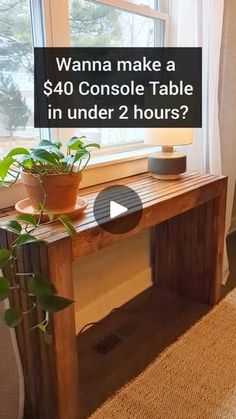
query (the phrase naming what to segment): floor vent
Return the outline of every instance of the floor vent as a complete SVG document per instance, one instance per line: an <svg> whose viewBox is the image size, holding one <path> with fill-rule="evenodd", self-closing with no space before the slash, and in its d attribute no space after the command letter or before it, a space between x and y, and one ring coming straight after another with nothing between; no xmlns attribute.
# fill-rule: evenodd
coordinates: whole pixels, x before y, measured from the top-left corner
<svg viewBox="0 0 236 419"><path fill-rule="evenodd" d="M127 339L133 335L136 332L140 325L137 321L137 319L129 321L127 321L122 324L108 335L104 337L101 338L97 343L94 348L99 354L106 355L118 346L122 344Z"/></svg>
<svg viewBox="0 0 236 419"><path fill-rule="evenodd" d="M95 347L95 350L99 353L103 355L105 355L107 354L122 343L122 338L114 334L111 334L107 336L100 341L98 343Z"/></svg>

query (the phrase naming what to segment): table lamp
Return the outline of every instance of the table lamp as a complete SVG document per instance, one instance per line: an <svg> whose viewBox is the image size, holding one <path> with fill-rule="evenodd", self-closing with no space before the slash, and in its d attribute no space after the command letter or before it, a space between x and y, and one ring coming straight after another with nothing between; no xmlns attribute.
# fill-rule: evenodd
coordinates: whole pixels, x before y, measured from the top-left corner
<svg viewBox="0 0 236 419"><path fill-rule="evenodd" d="M171 179L178 179L180 175L186 171L186 155L174 151L174 146L186 145L192 143L193 132L192 128L150 128L146 130L145 139L145 143L151 145L158 145L162 146L162 151L153 154L148 157L148 170L155 178L168 180Z"/></svg>

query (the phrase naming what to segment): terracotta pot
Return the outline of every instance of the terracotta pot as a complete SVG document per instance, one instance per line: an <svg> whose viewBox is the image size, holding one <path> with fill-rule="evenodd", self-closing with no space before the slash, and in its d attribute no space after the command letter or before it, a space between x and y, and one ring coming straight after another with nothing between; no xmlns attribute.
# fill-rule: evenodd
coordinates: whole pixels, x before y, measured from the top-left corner
<svg viewBox="0 0 236 419"><path fill-rule="evenodd" d="M77 173L55 174L40 176L29 173L22 172L21 179L26 189L28 195L34 208L37 209L39 203L43 204L46 195L44 207L45 210L53 213L54 210L59 211L68 211L73 210L75 206L80 183L82 179L82 173Z"/></svg>

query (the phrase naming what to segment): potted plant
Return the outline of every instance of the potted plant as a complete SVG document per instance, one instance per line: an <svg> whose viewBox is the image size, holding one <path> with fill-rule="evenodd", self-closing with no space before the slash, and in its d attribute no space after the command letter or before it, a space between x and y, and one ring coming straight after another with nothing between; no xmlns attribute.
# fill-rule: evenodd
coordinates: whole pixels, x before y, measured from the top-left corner
<svg viewBox="0 0 236 419"><path fill-rule="evenodd" d="M35 234L45 214L47 215L47 222L52 222L52 218L59 220L65 227L71 236L75 233L71 220L66 214L75 207L79 186L82 176L82 172L90 160L90 149L94 147L99 148L99 144L85 144L85 137L73 137L68 142L65 156L62 151L62 145L59 141L47 140L42 140L36 148L29 150L22 148L13 148L0 162L0 184L4 187L8 187L15 183L20 175L36 214L20 214L13 220L0 223L0 228L5 229L14 235L11 248L0 248L0 268L5 274L0 276L0 301L8 299L12 291L16 288L27 296L29 303L29 309L25 312L19 307L11 306L5 310L4 318L6 323L9 327L15 327L22 321L23 317L39 307L45 314L43 321L33 326L42 332L45 339L48 343L51 338L47 330L49 322L49 314L66 308L72 301L58 295L53 284L37 272L17 272L17 259L21 251L21 247L38 241Z"/></svg>

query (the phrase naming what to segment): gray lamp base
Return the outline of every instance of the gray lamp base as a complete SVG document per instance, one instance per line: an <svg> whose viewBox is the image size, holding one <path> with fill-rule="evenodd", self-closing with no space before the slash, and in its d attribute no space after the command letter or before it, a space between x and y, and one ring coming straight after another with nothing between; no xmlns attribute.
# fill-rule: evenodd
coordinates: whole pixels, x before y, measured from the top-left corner
<svg viewBox="0 0 236 419"><path fill-rule="evenodd" d="M180 178L180 174L178 175L162 175L151 173L152 177L160 180L176 180Z"/></svg>
<svg viewBox="0 0 236 419"><path fill-rule="evenodd" d="M148 157L148 170L154 177L158 179L168 180L179 179L180 175L186 172L186 156L177 152L160 152Z"/></svg>

